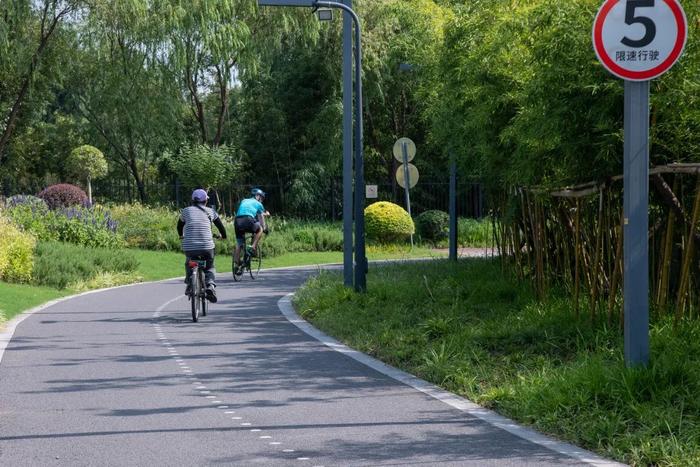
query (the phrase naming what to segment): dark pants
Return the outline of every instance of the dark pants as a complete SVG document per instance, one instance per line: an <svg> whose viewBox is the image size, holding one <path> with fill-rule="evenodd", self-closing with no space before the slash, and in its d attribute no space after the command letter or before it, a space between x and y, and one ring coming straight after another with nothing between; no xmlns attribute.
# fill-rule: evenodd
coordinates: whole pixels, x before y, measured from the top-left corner
<svg viewBox="0 0 700 467"><path fill-rule="evenodd" d="M205 275L205 282L207 286L215 286L214 249L210 250L204 250L186 251L184 252L186 257L185 263L186 281L189 283L192 270L189 266L189 259L197 259L206 260L206 264L204 269Z"/></svg>

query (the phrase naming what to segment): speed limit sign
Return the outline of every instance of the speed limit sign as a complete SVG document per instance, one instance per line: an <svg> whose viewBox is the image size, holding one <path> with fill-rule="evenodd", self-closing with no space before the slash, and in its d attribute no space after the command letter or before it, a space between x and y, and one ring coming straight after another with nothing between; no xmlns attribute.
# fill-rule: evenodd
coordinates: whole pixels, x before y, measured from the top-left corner
<svg viewBox="0 0 700 467"><path fill-rule="evenodd" d="M656 78L668 70L681 56L686 42L688 29L686 16L678 0L606 0L597 14L593 29L593 43L596 55L605 68L617 77L632 81L646 81Z"/></svg>

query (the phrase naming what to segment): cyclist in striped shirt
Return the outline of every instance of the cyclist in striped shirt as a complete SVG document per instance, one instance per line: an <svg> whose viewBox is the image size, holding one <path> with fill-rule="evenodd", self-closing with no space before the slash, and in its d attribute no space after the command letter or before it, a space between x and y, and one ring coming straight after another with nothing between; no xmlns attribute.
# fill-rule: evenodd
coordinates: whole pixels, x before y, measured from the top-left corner
<svg viewBox="0 0 700 467"><path fill-rule="evenodd" d="M206 207L208 196L204 189L196 189L192 194L192 206L182 209L177 226L177 230L182 242L182 249L186 256L185 265L187 289L185 293L188 295L192 292L190 283L191 269L189 265L189 259L199 259L206 260L205 272L206 294L207 299L213 303L217 301L215 290L215 283L214 254L215 246L212 236L211 226L212 221L219 231L223 240L227 237L225 227L219 216L213 209Z"/></svg>

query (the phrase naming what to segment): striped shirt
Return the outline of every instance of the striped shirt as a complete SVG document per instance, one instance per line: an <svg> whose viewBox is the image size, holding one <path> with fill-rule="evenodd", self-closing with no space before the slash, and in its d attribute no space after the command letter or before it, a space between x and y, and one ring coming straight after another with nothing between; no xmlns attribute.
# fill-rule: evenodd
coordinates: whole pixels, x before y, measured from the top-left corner
<svg viewBox="0 0 700 467"><path fill-rule="evenodd" d="M214 249L215 245L212 236L211 223L218 218L218 214L210 208L206 207L189 206L181 210L180 220L185 223L183 232L182 251L209 250Z"/></svg>

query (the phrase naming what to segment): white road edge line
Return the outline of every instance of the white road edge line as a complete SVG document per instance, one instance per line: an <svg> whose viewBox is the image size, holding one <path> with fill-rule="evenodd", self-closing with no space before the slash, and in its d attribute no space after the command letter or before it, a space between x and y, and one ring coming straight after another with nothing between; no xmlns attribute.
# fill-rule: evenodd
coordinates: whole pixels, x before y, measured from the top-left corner
<svg viewBox="0 0 700 467"><path fill-rule="evenodd" d="M568 443L558 441L533 430L519 425L514 421L482 407L464 398L444 390L428 382L403 371L388 365L372 357L350 348L314 327L296 313L291 303L294 293L290 293L278 301L278 307L286 319L302 331L330 348L347 356L397 381L409 386L461 411L466 413L521 438L544 447L555 452L597 467L617 467L626 465L611 460L605 459L591 452Z"/></svg>

